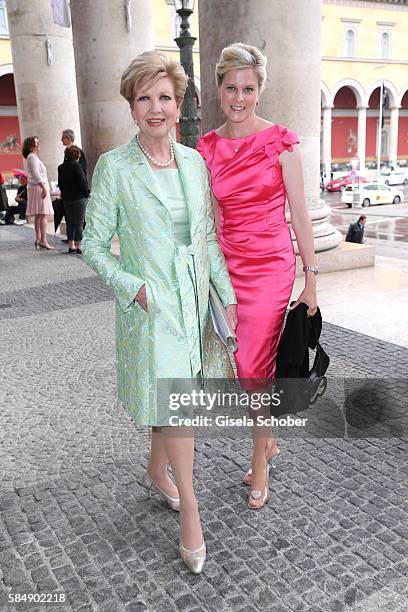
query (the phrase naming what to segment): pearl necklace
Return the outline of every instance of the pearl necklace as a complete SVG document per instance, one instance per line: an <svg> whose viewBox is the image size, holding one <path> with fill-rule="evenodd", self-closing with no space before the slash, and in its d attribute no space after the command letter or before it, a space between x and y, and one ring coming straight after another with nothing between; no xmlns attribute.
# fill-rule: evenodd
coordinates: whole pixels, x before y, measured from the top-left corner
<svg viewBox="0 0 408 612"><path fill-rule="evenodd" d="M154 159L145 149L142 145L140 141L139 134L137 134L136 137L137 142L139 147L146 157L154 164L159 167L167 167L171 165L173 163L175 158L173 141L172 140L170 136L169 135L170 155L170 160L167 162L161 162Z"/></svg>

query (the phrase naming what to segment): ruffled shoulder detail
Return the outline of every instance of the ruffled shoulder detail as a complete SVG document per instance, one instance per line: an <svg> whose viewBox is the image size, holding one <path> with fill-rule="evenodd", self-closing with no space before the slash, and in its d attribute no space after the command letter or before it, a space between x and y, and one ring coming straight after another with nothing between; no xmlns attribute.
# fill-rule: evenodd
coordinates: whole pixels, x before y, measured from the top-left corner
<svg viewBox="0 0 408 612"><path fill-rule="evenodd" d="M285 150L292 151L294 144L298 144L300 141L298 136L296 133L281 125L278 125L279 133L279 139L277 145L279 150L279 154Z"/></svg>
<svg viewBox="0 0 408 612"><path fill-rule="evenodd" d="M265 152L268 157L277 159L280 154L285 150L289 151L293 151L293 145L300 142L296 133L281 125L275 124L273 131L272 129L264 148Z"/></svg>
<svg viewBox="0 0 408 612"><path fill-rule="evenodd" d="M205 161L211 148L211 144L215 138L215 130L213 130L200 137L197 143L196 149L200 154Z"/></svg>

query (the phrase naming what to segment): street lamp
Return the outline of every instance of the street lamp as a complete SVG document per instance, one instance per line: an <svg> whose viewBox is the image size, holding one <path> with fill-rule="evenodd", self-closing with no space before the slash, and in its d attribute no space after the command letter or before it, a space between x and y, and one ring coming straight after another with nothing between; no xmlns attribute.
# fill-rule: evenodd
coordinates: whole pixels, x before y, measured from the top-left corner
<svg viewBox="0 0 408 612"><path fill-rule="evenodd" d="M175 40L180 50L180 61L186 73L189 78L188 85L181 109L180 124L180 137L181 143L195 149L198 140L199 132L199 119L197 109L197 102L194 81L193 56L193 48L196 38L191 36L189 18L193 12L195 0L175 0L175 6L177 14L181 17L181 28L180 35Z"/></svg>

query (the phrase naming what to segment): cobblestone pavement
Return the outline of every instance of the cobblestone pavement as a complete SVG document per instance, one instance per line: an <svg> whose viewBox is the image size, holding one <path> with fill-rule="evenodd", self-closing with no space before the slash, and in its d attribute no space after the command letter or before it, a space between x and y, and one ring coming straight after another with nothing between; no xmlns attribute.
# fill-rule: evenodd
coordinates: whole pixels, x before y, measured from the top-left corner
<svg viewBox="0 0 408 612"><path fill-rule="evenodd" d="M136 427L115 399L114 348L114 303L110 293L77 256L62 255L66 247L57 242L59 253L34 252L31 229L6 226L0 233L0 280L3 291L0 299L2 374L0 394L0 610L108 612L158 611L309 612L355 611L368 612L408 610L407 440L395 438L362 438L280 437L282 460L271 476L271 501L260 513L248 510L245 501L245 487L240 484L243 469L248 466L251 449L249 434L198 438L195 477L208 551L206 570L199 577L189 574L178 557L178 516L155 498L148 500L139 483L147 452L148 434L145 428ZM324 344L332 358L331 373L337 376L407 376L408 350L330 325L324 325ZM9 604L9 594L62 594L66 602Z"/></svg>

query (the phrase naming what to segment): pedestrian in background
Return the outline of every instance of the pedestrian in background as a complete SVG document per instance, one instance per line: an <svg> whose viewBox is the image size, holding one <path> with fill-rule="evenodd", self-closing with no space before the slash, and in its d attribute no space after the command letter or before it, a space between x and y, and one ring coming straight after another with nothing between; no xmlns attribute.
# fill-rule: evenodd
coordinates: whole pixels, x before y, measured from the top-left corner
<svg viewBox="0 0 408 612"><path fill-rule="evenodd" d="M6 191L4 187L5 180L3 175L0 171L0 211L3 212L7 210L9 206Z"/></svg>
<svg viewBox="0 0 408 612"><path fill-rule="evenodd" d="M53 214L53 209L49 189L49 185L46 168L43 162L39 159L38 155L40 148L39 138L34 135L25 139L22 148L22 154L26 162L26 166L28 173L27 200L27 209L26 214L34 216L34 223L36 236L35 243L35 247L40 249L55 250L47 241L47 229L48 217Z"/></svg>
<svg viewBox="0 0 408 612"><path fill-rule="evenodd" d="M345 241L355 243L363 243L364 233L366 220L366 216L361 215L357 222L350 224L345 240Z"/></svg>
<svg viewBox="0 0 408 612"><path fill-rule="evenodd" d="M62 144L66 147L72 146L74 145L78 148L80 152L80 156L79 163L86 177L87 177L87 161L84 153L82 149L75 144L75 135L73 130L69 129L62 130L61 140Z"/></svg>
<svg viewBox="0 0 408 612"><path fill-rule="evenodd" d="M76 253L81 254L81 244L84 225L86 205L89 189L86 177L80 165L81 151L79 147L72 145L65 148L64 161L58 168L58 184L63 202L65 213L69 253Z"/></svg>
<svg viewBox="0 0 408 612"><path fill-rule="evenodd" d="M63 129L61 137L61 141L64 146L67 147L75 145L75 132L71 129ZM87 181L87 160L85 154L81 148L77 147L79 149L80 153L79 163L85 175ZM64 243L68 243L68 239L62 239L61 241ZM64 211L65 220L67 221L66 216ZM85 228L85 221L83 226ZM89 196L89 190L87 195Z"/></svg>
<svg viewBox="0 0 408 612"><path fill-rule="evenodd" d="M0 222L6 225L14 224L18 225L22 225L28 222L26 220L27 198L27 186L28 180L26 175L20 175L19 180L20 184L15 198L17 205L11 205L7 210L3 221ZM18 214L20 219L16 221L14 216Z"/></svg>

